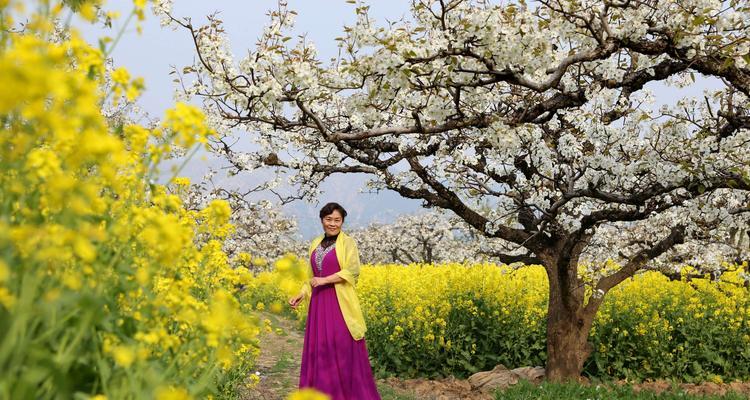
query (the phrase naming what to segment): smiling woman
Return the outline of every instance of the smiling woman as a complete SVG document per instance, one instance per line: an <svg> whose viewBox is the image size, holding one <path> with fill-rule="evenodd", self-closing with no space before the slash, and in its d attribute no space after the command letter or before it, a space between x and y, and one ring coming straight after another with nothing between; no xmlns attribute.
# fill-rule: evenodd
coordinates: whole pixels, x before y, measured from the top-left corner
<svg viewBox="0 0 750 400"><path fill-rule="evenodd" d="M311 387L328 394L334 399L380 399L374 380L364 337L366 326L355 290L360 268L359 255L355 240L340 230L347 214L343 207L336 203L328 203L319 212L324 233L313 240L309 252L310 264L314 277L303 285L300 294L288 302L295 309L304 297L310 297L300 373L299 388Z"/></svg>

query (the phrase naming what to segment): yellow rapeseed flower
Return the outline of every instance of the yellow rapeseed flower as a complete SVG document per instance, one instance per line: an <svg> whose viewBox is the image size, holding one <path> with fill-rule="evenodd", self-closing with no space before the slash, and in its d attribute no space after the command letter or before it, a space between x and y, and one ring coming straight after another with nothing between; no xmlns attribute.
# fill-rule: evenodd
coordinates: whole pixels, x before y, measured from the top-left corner
<svg viewBox="0 0 750 400"><path fill-rule="evenodd" d="M160 387L155 391L154 396L156 400L188 400L193 399L185 388L170 386L166 387Z"/></svg>
<svg viewBox="0 0 750 400"><path fill-rule="evenodd" d="M323 393L312 388L305 388L292 392L287 398L287 400L328 400L331 398L327 394Z"/></svg>
<svg viewBox="0 0 750 400"><path fill-rule="evenodd" d="M112 354L114 359L117 364L125 368L130 367L135 360L136 356L135 352L132 347L119 345L112 348Z"/></svg>
<svg viewBox="0 0 750 400"><path fill-rule="evenodd" d="M119 67L114 70L111 75L113 82L117 83L124 86L128 84L130 80L130 75L127 69L123 67Z"/></svg>
<svg viewBox="0 0 750 400"><path fill-rule="evenodd" d="M9 278L10 274L10 271L6 263L2 260L0 260L0 284L5 282Z"/></svg>
<svg viewBox="0 0 750 400"><path fill-rule="evenodd" d="M189 186L190 184L191 183L189 178L185 177L177 177L173 179L173 183L178 186Z"/></svg>
<svg viewBox="0 0 750 400"><path fill-rule="evenodd" d="M0 304L2 304L5 309L9 310L13 308L16 302L16 298L8 289L4 287L0 287Z"/></svg>
<svg viewBox="0 0 750 400"><path fill-rule="evenodd" d="M190 148L197 142L206 144L207 138L215 134L213 130L206 125L205 116L198 107L184 103L177 103L173 109L168 109L162 124L163 127L177 134L175 140L177 144L186 148Z"/></svg>

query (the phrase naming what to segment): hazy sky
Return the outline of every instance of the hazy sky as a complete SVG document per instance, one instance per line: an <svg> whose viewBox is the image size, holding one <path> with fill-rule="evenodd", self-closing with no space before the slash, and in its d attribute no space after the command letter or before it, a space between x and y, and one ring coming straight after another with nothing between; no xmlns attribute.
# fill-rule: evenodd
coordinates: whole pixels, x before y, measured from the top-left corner
<svg viewBox="0 0 750 400"><path fill-rule="evenodd" d="M175 84L169 74L173 66L181 67L192 64L196 53L188 31L160 27L158 18L149 14L143 25L143 35L137 35L133 22L113 53L115 66L125 66L133 75L145 77L147 89L138 102L152 117L161 117L165 109L172 106ZM331 177L322 186L323 193L317 203L296 202L285 207L285 211L297 217L303 236L308 239L320 231L318 209L329 200L339 202L348 210L347 227L367 225L371 221L391 222L399 214L421 211L420 202L402 198L394 192L386 192L376 195L359 193L365 178L359 175L338 175ZM192 0L175 0L173 14L178 17L191 17L194 26L202 26L206 21L206 16L218 11L218 18L222 20L235 56L238 60L255 42L267 20L266 11L276 6L276 0L229 1L225 0L204 1ZM354 6L343 0L288 0L289 8L297 11L296 34L306 33L308 39L315 43L321 60L328 60L337 54L335 37L340 36L344 24L351 24L355 21ZM699 78L697 84L685 89L679 90L659 84L651 84L646 86L655 92L655 109L663 103L673 104L677 97L700 94L704 88L718 86L717 81ZM407 0L371 0L370 14L380 24L406 17L409 13ZM193 159L180 174L198 182L210 166L221 167L221 160L205 155ZM225 179L221 171L215 178L216 182L225 187L249 188L263 178L262 174L247 174ZM109 0L104 7L109 10L120 10L124 17L132 10L132 0ZM115 34L84 24L75 24L83 27L85 37L94 43L98 36Z"/></svg>

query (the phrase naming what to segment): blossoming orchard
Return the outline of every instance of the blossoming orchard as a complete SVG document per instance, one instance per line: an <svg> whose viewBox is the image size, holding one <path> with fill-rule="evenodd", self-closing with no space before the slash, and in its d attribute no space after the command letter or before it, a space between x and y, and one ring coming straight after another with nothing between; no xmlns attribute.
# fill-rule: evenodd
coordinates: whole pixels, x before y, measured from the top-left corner
<svg viewBox="0 0 750 400"><path fill-rule="evenodd" d="M410 0L408 14L399 20L378 20L365 1L349 0L350 21L335 39L336 57L324 61L312 41L295 33L296 11L284 1L242 5L252 13L268 12L258 41L235 56L223 21L215 14L202 26L169 0L134 0L123 17L101 0L0 1L0 399L178 399L329 398L315 389L298 390L299 364L265 364L281 351L274 338L284 335L299 360L309 305L291 309L287 303L313 275L299 217L287 212L288 204L316 204L329 177L368 177L363 190L417 200L427 211L344 228L356 242L363 266L355 288L367 326L369 356L382 399L404 399L393 382L411 379L467 379L478 394L477 375L503 367L538 367L547 382L672 380L681 383L750 382L750 4L742 0ZM149 83L111 58L126 29L140 30L149 17L179 32L196 62L173 68L179 99L156 122L140 123L138 104ZM221 161L227 177L264 177L259 185L226 188L209 170L201 182L164 169L169 161L185 166L199 150ZM107 26L112 34L89 44L76 24ZM292 384L271 388L273 374L287 368Z"/></svg>

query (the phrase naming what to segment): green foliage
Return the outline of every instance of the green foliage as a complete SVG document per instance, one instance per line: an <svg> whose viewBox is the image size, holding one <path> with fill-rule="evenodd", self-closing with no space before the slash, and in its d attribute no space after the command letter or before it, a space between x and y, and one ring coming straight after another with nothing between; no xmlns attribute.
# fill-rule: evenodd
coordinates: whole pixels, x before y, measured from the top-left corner
<svg viewBox="0 0 750 400"><path fill-rule="evenodd" d="M357 289L368 327L366 338L374 372L379 376L420 377L434 378L452 375L463 379L476 372L490 370L500 363L511 369L523 366L543 366L546 361L546 323L547 285L544 271L539 267L527 267L512 273L497 266L448 264L409 266L391 265L367 266L362 269ZM596 318L589 340L594 351L584 366L583 374L590 377L631 379L672 378L683 382L745 380L750 378L750 292L741 283L738 270L724 275L719 283L704 279L673 281L656 272L640 274L618 286L608 294ZM271 301L281 301L273 287L252 289L252 293L263 294ZM299 311L300 329L304 329L305 309Z"/></svg>

